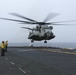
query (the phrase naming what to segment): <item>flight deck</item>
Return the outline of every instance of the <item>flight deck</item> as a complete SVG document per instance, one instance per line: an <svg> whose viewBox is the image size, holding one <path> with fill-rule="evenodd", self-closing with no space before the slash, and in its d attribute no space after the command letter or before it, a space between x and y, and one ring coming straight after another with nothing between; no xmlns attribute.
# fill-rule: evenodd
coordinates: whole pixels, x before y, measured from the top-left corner
<svg viewBox="0 0 76 75"><path fill-rule="evenodd" d="M74 49L66 49L51 47L9 47L8 50L9 51L5 53L5 56L0 56L0 75L76 75L76 50Z"/></svg>

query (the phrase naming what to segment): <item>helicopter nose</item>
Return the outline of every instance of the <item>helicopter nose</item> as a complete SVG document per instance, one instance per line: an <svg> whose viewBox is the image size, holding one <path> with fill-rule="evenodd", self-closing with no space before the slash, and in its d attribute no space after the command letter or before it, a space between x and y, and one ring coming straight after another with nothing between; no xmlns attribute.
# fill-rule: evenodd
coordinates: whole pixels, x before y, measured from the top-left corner
<svg viewBox="0 0 76 75"><path fill-rule="evenodd" d="M55 38L55 35L53 33L52 38Z"/></svg>
<svg viewBox="0 0 76 75"><path fill-rule="evenodd" d="M53 38L55 38L55 35L53 35Z"/></svg>

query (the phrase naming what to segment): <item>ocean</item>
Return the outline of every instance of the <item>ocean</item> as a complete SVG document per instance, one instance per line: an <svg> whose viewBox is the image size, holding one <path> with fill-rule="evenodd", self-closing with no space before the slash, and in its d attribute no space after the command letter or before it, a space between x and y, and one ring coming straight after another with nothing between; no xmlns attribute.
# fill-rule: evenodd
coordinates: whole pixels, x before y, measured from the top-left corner
<svg viewBox="0 0 76 75"><path fill-rule="evenodd" d="M52 43L48 42L46 43L40 42L36 42L32 43L26 42L28 43L10 43L7 45L12 46L30 46L31 44L36 47L40 47L38 46L43 47L54 47L67 48L76 48L76 43L73 43L69 42L71 43L65 42L67 43L63 42L50 42Z"/></svg>

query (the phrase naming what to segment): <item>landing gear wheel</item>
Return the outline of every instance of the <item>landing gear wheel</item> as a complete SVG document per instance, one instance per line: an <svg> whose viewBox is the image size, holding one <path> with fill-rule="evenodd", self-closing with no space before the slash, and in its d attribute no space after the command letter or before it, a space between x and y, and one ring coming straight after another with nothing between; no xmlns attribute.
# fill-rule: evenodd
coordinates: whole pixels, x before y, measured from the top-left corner
<svg viewBox="0 0 76 75"><path fill-rule="evenodd" d="M32 44L34 41L35 40L31 40Z"/></svg>
<svg viewBox="0 0 76 75"><path fill-rule="evenodd" d="M47 43L46 39L44 42L45 43Z"/></svg>

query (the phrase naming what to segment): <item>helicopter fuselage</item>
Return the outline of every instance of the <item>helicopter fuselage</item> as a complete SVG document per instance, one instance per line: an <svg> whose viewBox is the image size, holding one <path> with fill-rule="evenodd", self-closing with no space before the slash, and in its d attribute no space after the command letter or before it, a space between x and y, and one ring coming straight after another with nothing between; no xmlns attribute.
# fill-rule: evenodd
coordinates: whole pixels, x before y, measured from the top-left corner
<svg viewBox="0 0 76 75"><path fill-rule="evenodd" d="M35 39L35 41L48 40L55 38L55 36L52 32L52 25L51 27L45 26L38 26L40 25L36 26L36 29L31 31L28 37L28 39L30 39L34 41Z"/></svg>

